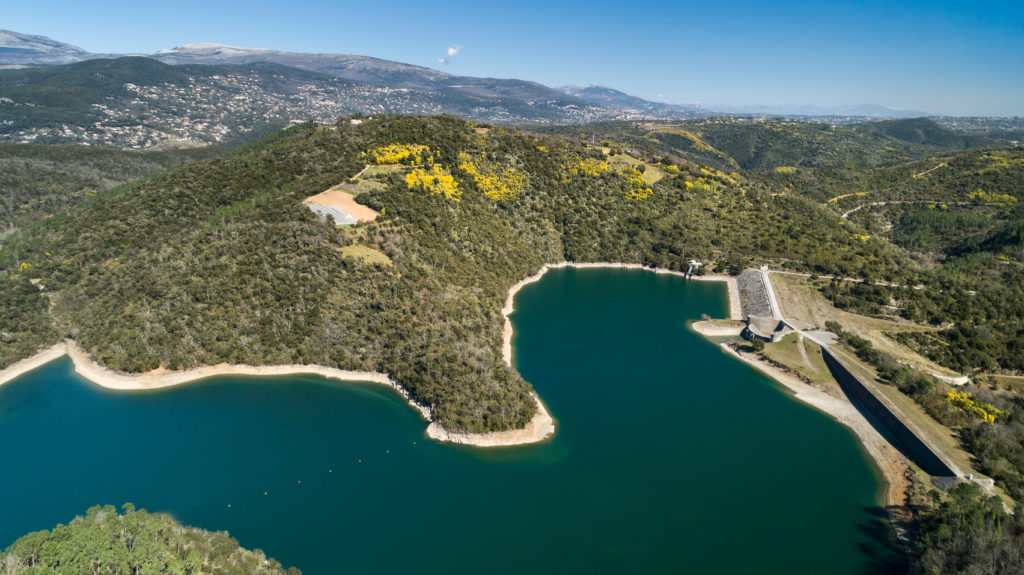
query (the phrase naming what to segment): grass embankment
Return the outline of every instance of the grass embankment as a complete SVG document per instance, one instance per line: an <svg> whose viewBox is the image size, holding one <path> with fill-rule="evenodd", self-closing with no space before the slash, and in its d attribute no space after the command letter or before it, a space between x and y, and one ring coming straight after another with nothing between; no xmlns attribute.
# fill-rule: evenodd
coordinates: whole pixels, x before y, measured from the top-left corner
<svg viewBox="0 0 1024 575"><path fill-rule="evenodd" d="M824 361L820 346L797 334L790 334L778 342L765 344L764 353L768 358L781 364L812 381L823 384L838 385Z"/></svg>
<svg viewBox="0 0 1024 575"><path fill-rule="evenodd" d="M389 257L379 250L365 245L351 245L340 248L341 253L346 257L354 257L362 260L369 264L377 263L385 265L392 265L392 261Z"/></svg>

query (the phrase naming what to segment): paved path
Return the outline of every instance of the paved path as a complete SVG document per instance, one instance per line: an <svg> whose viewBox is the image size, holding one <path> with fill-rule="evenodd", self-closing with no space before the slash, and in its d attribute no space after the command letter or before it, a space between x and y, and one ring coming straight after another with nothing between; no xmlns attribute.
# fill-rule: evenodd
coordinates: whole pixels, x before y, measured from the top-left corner
<svg viewBox="0 0 1024 575"><path fill-rule="evenodd" d="M759 270L768 300L769 306L773 317L782 320L782 317L779 305L777 300L769 277L769 271L767 267L763 267Z"/></svg>

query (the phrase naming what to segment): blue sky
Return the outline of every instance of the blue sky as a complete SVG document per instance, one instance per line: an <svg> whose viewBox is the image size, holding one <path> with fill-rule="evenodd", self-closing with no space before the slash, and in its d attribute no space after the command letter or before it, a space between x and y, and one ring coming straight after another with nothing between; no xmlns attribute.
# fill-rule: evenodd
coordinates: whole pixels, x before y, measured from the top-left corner
<svg viewBox="0 0 1024 575"><path fill-rule="evenodd" d="M0 28L48 36L96 52L149 52L191 42L209 42L295 51L357 53L441 69L452 74L530 79L552 86L567 84L602 84L653 100L715 104L873 104L954 115L1024 115L1024 2L953 1L907 2L753 2L578 1L458 2L411 0L368 1L292 0L215 1L177 0L173 2L35 0L7 2L0 15ZM462 48L445 63L438 62L453 45Z"/></svg>

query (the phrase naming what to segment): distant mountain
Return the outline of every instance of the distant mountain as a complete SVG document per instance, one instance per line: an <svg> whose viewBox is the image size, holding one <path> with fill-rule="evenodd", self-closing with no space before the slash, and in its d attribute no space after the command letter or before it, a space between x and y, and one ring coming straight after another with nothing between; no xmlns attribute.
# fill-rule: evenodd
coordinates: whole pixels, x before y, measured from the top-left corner
<svg viewBox="0 0 1024 575"><path fill-rule="evenodd" d="M253 136L270 127L308 120L328 121L339 115L354 113L453 114L491 122L520 122L565 124L615 120L690 119L721 113L814 117L826 116L830 123L847 123L869 118L897 118L925 115L917 111L893 110L874 105L829 107L809 106L754 106L726 108L715 112L699 107L654 102L603 86L553 88L526 80L456 76L429 68L354 54L315 54L211 44L189 44L137 57L114 59L44 37L0 30L0 67L44 66L16 74L8 70L0 78L0 141L59 143L83 142L120 147L148 147L161 144L222 142ZM95 70L84 61L102 61ZM94 79L82 75L96 72Z"/></svg>
<svg viewBox="0 0 1024 575"><path fill-rule="evenodd" d="M556 89L566 94L609 109L630 110L639 113L667 119L690 118L709 115L709 111L697 106L685 106L654 102L607 87L596 85L586 87L574 86L563 86Z"/></svg>
<svg viewBox="0 0 1024 575"><path fill-rule="evenodd" d="M805 105L717 105L713 107L716 111L733 114L793 117L849 117L872 118L914 118L934 115L927 112L912 110L893 109L873 104L831 106Z"/></svg>
<svg viewBox="0 0 1024 575"><path fill-rule="evenodd" d="M48 64L63 64L75 62L91 57L88 52L76 46L59 42L43 36L23 34L0 28L0 65L13 66Z"/></svg>
<svg viewBox="0 0 1024 575"><path fill-rule="evenodd" d="M442 92L461 93L483 98L511 98L529 103L545 102L563 105L586 105L583 101L538 83L513 79L480 78L456 76L428 68L360 55L296 53L262 49L243 48L214 44L193 44L153 53L150 57L169 64L244 64L265 61L379 86L428 92Z"/></svg>
<svg viewBox="0 0 1024 575"><path fill-rule="evenodd" d="M211 43L186 45L156 52L147 56L167 64L246 64L264 61L330 75L360 82L395 88L423 91L433 89L437 84L453 77L446 73L422 67L360 55L297 53L255 48L244 48Z"/></svg>
<svg viewBox="0 0 1024 575"><path fill-rule="evenodd" d="M263 61L253 63L210 65L191 64L174 66L141 56L90 60L72 64L0 71L0 140L21 143L78 143L136 149L245 141L286 125L311 120L330 123L340 116L356 113L449 114L496 122L580 123L616 117L617 113L581 101L567 100L529 101L475 95L472 90L485 94L485 89L420 91L379 86ZM532 89L530 83L523 83L522 90Z"/></svg>

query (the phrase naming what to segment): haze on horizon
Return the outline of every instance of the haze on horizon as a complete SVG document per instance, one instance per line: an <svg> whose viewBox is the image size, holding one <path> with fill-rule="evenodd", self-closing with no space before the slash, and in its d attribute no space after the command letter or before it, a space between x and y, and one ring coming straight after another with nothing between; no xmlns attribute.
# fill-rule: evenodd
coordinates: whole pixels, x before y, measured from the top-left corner
<svg viewBox="0 0 1024 575"><path fill-rule="evenodd" d="M98 53L147 53L191 43L205 42L299 52L354 53L430 67L458 75L517 78L553 86L601 84L655 101L702 104L708 107L748 105L804 105L831 106L871 104L952 116L1024 116L1024 6L984 0L966 4L952 0L897 2L778 2L771 6L747 0L719 4L643 0L628 5L600 0L555 4L533 0L501 5L395 0L384 6L372 3L342 6L327 0L220 2L178 1L172 6L107 0L85 3L67 0L41 0L7 6L0 27L45 36Z"/></svg>

